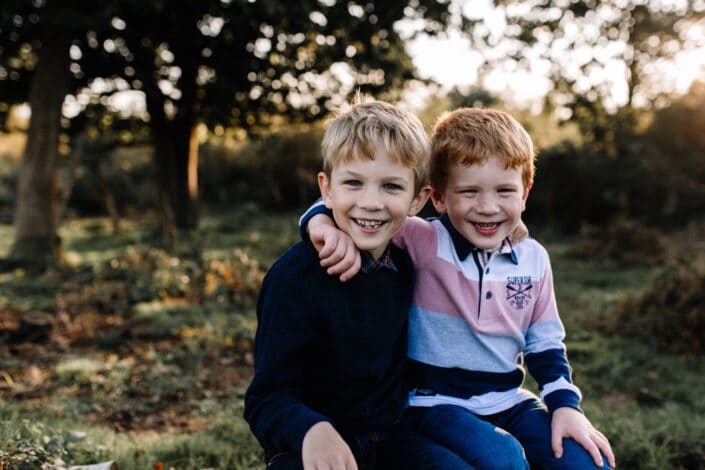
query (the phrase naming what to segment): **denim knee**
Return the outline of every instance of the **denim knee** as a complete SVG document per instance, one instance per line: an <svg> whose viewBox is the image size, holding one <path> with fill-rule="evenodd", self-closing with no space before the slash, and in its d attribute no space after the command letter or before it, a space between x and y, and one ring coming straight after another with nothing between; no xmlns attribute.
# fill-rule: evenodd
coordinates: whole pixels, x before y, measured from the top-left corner
<svg viewBox="0 0 705 470"><path fill-rule="evenodd" d="M499 434L495 438L494 446L486 452L481 452L477 454L477 458L472 463L477 469L494 470L529 470L530 468L523 448L516 438L501 428L495 428L495 433ZM482 446L481 442L476 444Z"/></svg>
<svg viewBox="0 0 705 470"><path fill-rule="evenodd" d="M567 438L563 442L563 455L560 459L552 458L551 462L544 467L551 470L612 470L603 454L603 467L596 466L590 454L579 444L575 440Z"/></svg>

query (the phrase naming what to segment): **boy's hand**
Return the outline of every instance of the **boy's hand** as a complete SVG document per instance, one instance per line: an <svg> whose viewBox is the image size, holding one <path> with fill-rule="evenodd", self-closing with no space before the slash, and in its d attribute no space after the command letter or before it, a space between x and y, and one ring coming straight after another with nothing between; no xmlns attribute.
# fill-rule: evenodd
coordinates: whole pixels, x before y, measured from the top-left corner
<svg viewBox="0 0 705 470"><path fill-rule="evenodd" d="M330 423L322 421L317 423L308 430L304 437L302 451L302 455L304 470L357 470L357 465L354 457L348 445Z"/></svg>
<svg viewBox="0 0 705 470"><path fill-rule="evenodd" d="M517 243L523 240L529 236L529 232L527 227L521 219L518 224L510 234L510 239L512 243Z"/></svg>
<svg viewBox="0 0 705 470"><path fill-rule="evenodd" d="M584 415L577 410L569 407L562 407L557 409L553 412L552 423L552 448L556 458L560 458L563 454L563 438L571 438L587 450L598 467L603 467L603 461L600 451L606 457L610 466L614 468L616 465L614 455L608 440L603 434L594 427Z"/></svg>
<svg viewBox="0 0 705 470"><path fill-rule="evenodd" d="M318 252L321 259L321 266L326 267L329 275L340 275L341 282L345 282L357 274L361 266L361 259L360 254L351 237L336 227L332 220L327 215L317 214L308 221L308 232L311 241Z"/></svg>

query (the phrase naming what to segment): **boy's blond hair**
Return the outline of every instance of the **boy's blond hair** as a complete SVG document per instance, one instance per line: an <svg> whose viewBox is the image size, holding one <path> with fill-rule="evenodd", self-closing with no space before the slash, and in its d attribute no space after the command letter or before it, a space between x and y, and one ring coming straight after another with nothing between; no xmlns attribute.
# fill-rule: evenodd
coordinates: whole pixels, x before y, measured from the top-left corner
<svg viewBox="0 0 705 470"><path fill-rule="evenodd" d="M374 160L377 148L381 145L391 159L411 168L415 175L415 194L429 183L429 167L430 145L429 139L420 120L412 113L402 110L396 106L382 101L360 102L356 102L344 110L331 121L322 140L323 170L329 177L335 165L357 159Z"/></svg>
<svg viewBox="0 0 705 470"><path fill-rule="evenodd" d="M498 158L509 169L521 168L524 189L530 188L533 183L535 168L535 150L531 138L519 122L508 113L493 109L461 108L440 116L432 132L431 171L430 177L434 192L439 193L445 191L448 179L449 167L454 164L465 166L486 162L490 157Z"/></svg>

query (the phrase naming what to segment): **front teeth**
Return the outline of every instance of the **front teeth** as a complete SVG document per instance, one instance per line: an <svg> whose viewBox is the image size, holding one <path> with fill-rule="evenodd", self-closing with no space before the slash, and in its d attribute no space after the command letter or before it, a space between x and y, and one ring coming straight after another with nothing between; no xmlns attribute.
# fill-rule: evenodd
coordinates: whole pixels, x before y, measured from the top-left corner
<svg viewBox="0 0 705 470"><path fill-rule="evenodd" d="M370 220L360 219L355 219L355 222L359 225L365 228L370 228L370 229L379 227L384 223L381 221Z"/></svg>
<svg viewBox="0 0 705 470"><path fill-rule="evenodd" d="M476 223L477 226L483 229L492 229L498 226L498 224L496 223Z"/></svg>

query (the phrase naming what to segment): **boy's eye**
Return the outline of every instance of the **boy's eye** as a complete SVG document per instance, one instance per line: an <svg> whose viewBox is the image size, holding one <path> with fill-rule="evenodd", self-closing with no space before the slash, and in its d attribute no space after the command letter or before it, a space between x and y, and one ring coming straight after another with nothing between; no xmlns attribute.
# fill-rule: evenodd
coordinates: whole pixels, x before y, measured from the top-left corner
<svg viewBox="0 0 705 470"><path fill-rule="evenodd" d="M350 179L352 180L347 180L343 181L343 184L347 186L357 187L362 186L362 182L358 180Z"/></svg>
<svg viewBox="0 0 705 470"><path fill-rule="evenodd" d="M477 189L471 188L467 188L459 191L461 194L465 194L472 195L477 193L478 192Z"/></svg>
<svg viewBox="0 0 705 470"><path fill-rule="evenodd" d="M403 188L401 185L394 183L387 183L383 185L384 189L389 190L395 191L398 190L403 190Z"/></svg>
<svg viewBox="0 0 705 470"><path fill-rule="evenodd" d="M500 193L508 194L512 194L517 192L516 188L501 188L497 191Z"/></svg>

